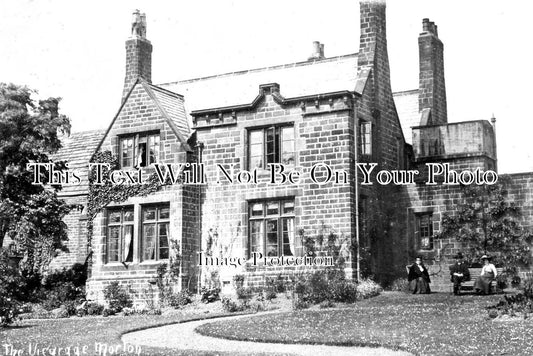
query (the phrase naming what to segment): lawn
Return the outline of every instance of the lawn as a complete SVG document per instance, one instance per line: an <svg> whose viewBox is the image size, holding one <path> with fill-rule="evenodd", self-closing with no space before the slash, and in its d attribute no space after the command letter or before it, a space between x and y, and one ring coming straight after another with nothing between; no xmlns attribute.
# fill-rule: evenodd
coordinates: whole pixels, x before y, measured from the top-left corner
<svg viewBox="0 0 533 356"><path fill-rule="evenodd" d="M95 342L108 345L113 347L121 344L120 338L123 333L152 326L158 326L191 320L216 316L215 314L195 313L186 313L178 313L168 316L154 315L150 316L142 315L123 317L119 316L109 317L86 317L82 318L74 317L66 319L44 320L27 320L19 322L14 326L4 329L0 328L0 355L11 355L10 351L6 350L5 344L12 344L14 349L23 350L18 356L31 356L29 348L31 343L33 355L36 343L38 349L49 347L50 351L46 350L37 355L42 356L51 356L54 347L56 347L55 356L69 356L65 348L59 352L59 348L71 347L70 355L76 356L75 346L79 347L80 355L99 355L95 350ZM141 347L141 355L230 355L218 352L196 352L184 350L166 350L162 348L151 348ZM130 353L115 353L112 355L129 355L138 354L134 351ZM83 346L87 346L86 353L83 353ZM108 349L107 356L111 355ZM100 355L104 356L103 351Z"/></svg>
<svg viewBox="0 0 533 356"><path fill-rule="evenodd" d="M438 293L427 295L412 295L395 292L387 292L380 296L359 302L351 306L340 308L307 310L266 315L259 315L232 321L211 322L196 329L202 334L240 340L248 340L272 342L324 344L368 346L382 346L393 349L400 349L421 355L533 355L533 321L516 318L508 319L489 319L485 307L495 303L501 296L484 296L465 295L457 297L448 294Z"/></svg>

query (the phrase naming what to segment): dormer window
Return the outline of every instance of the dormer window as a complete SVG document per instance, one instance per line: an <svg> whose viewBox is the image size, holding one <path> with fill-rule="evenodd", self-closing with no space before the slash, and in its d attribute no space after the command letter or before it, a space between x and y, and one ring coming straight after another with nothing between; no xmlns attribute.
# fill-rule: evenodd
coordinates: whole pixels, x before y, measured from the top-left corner
<svg viewBox="0 0 533 356"><path fill-rule="evenodd" d="M138 134L126 136L120 138L120 160L121 168L127 168L129 167L138 169L142 167L145 167L158 162L159 158L160 137L159 133L144 133L142 134Z"/></svg>

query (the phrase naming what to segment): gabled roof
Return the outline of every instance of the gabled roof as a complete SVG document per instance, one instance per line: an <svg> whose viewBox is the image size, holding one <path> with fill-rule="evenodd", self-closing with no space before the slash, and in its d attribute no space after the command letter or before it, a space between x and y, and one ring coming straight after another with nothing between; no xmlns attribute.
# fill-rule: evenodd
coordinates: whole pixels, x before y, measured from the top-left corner
<svg viewBox="0 0 533 356"><path fill-rule="evenodd" d="M174 130L178 132L182 143L185 143L192 133L191 126L184 107L184 100L183 96L168 90L146 82L142 82L148 92L162 113Z"/></svg>
<svg viewBox="0 0 533 356"><path fill-rule="evenodd" d="M190 128L189 119L185 113L183 96L168 90L149 83L139 77L131 87L124 99L120 107L105 133L93 153L96 153L100 148L128 100L131 94L137 85L141 85L145 90L153 102L180 142L185 150L191 150L187 142L193 132Z"/></svg>
<svg viewBox="0 0 533 356"><path fill-rule="evenodd" d="M73 196L87 193L88 187L88 164L97 146L104 135L105 131L101 130L93 131L73 132L67 137L61 138L62 147L50 158L55 161L68 161L70 171L76 171L81 181L81 185L64 185L62 190L59 192L59 196Z"/></svg>
<svg viewBox="0 0 533 356"><path fill-rule="evenodd" d="M159 86L181 94L186 98L187 108L190 112L252 103L256 96L260 85L270 83L276 83L280 85L280 93L286 99L298 97L326 93L349 91L354 92L357 76L357 53L340 56L313 61L308 61L242 71L161 84Z"/></svg>
<svg viewBox="0 0 533 356"><path fill-rule="evenodd" d="M411 90L393 93L393 96L396 107L406 142L407 143L412 144L412 131L411 127L420 125L420 120L418 96L419 90L415 89Z"/></svg>

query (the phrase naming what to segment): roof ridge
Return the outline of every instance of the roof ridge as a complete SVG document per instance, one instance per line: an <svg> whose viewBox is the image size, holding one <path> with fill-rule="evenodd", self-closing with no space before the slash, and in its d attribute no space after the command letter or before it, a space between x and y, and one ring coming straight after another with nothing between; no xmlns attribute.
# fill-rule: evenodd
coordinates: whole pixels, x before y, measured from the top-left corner
<svg viewBox="0 0 533 356"><path fill-rule="evenodd" d="M105 129L93 129L89 130L75 131L70 132L70 135L75 134L84 134L93 133L104 132L107 130Z"/></svg>
<svg viewBox="0 0 533 356"><path fill-rule="evenodd" d="M399 95L412 94L420 92L418 88L415 89L411 89L407 90L398 91L391 93L394 95Z"/></svg>
<svg viewBox="0 0 533 356"><path fill-rule="evenodd" d="M160 86L165 85L169 85L189 83L205 80L236 75L240 75L271 70L290 68L303 66L337 61L346 58L355 57L359 54L357 52L355 53L348 54L316 60L295 62L290 63L271 66L256 68L245 70L230 72L223 73L202 77L193 78L182 80L168 82L157 84Z"/></svg>
<svg viewBox="0 0 533 356"><path fill-rule="evenodd" d="M159 91L165 94L176 97L179 99L183 99L184 97L184 96L180 94L159 86L151 83L147 83L151 88L157 91Z"/></svg>

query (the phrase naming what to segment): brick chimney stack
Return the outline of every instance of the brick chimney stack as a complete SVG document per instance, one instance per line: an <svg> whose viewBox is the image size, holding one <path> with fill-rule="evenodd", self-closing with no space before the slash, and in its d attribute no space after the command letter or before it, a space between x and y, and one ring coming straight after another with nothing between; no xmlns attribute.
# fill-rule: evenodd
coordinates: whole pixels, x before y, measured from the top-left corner
<svg viewBox="0 0 533 356"><path fill-rule="evenodd" d="M419 36L419 61L420 65L419 82L419 110L426 119L424 121L428 124L438 124L447 123L447 111L446 94L444 72L443 47L443 43L438 37L437 25L426 18L423 21L423 31Z"/></svg>
<svg viewBox="0 0 533 356"><path fill-rule="evenodd" d="M381 108L380 110L386 110L392 100L392 92L390 84L390 72L387 47L386 26L386 0L360 0L360 36L358 58L358 72L365 70L372 70L372 79L374 83L374 94L377 106Z"/></svg>
<svg viewBox="0 0 533 356"><path fill-rule="evenodd" d="M124 87L123 92L123 99L131 88L131 87L139 77L151 83L151 63L152 45L146 38L146 15L138 10L134 10L132 20L131 36L126 42L126 70Z"/></svg>

